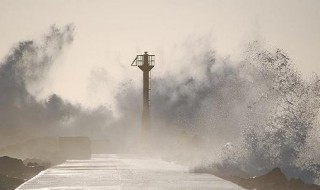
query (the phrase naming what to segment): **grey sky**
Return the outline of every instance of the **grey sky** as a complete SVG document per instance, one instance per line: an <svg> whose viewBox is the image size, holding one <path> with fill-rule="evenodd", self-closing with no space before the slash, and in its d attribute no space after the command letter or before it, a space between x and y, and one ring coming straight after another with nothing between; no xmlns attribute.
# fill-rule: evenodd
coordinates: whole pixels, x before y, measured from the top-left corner
<svg viewBox="0 0 320 190"><path fill-rule="evenodd" d="M157 75L167 70L169 64L175 64L171 60L171 52L177 45L185 42L190 38L207 38L220 55L225 56L230 55L233 60L240 58L242 48L251 40L260 39L270 46L283 48L294 61L300 70L307 75L314 71L320 73L320 0L267 0L263 1L255 0L166 0L83 0L0 0L0 55L2 60L14 43L21 40L36 39L46 32L50 25L55 24L59 26L72 23L76 26L75 39L74 43L53 69L47 81L48 89L44 90L43 96L50 93L55 92L75 101L90 104L96 104L102 102L105 97L111 97L118 83L124 78L139 79L141 73L137 70L129 67L136 54L140 54L146 50L156 55L158 69L153 72ZM98 72L103 79L107 80L110 87L103 90L99 89L89 89L89 81L92 72Z"/></svg>

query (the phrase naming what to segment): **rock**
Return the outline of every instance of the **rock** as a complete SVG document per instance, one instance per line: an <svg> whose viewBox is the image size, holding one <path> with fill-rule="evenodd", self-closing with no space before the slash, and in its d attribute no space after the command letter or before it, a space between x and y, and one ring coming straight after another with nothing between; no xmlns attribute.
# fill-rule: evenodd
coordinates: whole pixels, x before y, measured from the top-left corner
<svg viewBox="0 0 320 190"><path fill-rule="evenodd" d="M13 158L6 156L2 156L4 157L0 157L0 174L13 178L26 179L30 179L41 171L45 169L45 167L40 165L34 166L29 167L24 165L23 161L20 159Z"/></svg>
<svg viewBox="0 0 320 190"><path fill-rule="evenodd" d="M16 178L11 178L4 175L1 175L0 173L0 190L12 190L16 188L23 183L24 183L24 180Z"/></svg>
<svg viewBox="0 0 320 190"><path fill-rule="evenodd" d="M276 168L264 175L258 176L260 177L247 178L243 178L231 176L232 177L221 176L219 176L223 178L237 184L242 187L249 190L303 190L320 190L320 186L310 184L306 184L300 179L292 179L288 180L280 168Z"/></svg>
<svg viewBox="0 0 320 190"><path fill-rule="evenodd" d="M0 157L0 190L12 190L19 186L20 185L26 180L31 178L36 175L41 171L45 169L43 166L39 165L36 163L29 164L29 166L24 165L23 161L20 159L13 158L6 156L2 156L4 157Z"/></svg>
<svg viewBox="0 0 320 190"><path fill-rule="evenodd" d="M51 167L51 163L48 161L42 161L41 159L31 158L33 159L28 158L26 159L24 159L23 162L26 166L32 167L37 166L42 166L46 169Z"/></svg>
<svg viewBox="0 0 320 190"><path fill-rule="evenodd" d="M288 188L291 189L304 189L306 185L301 179L290 179L288 184Z"/></svg>
<svg viewBox="0 0 320 190"><path fill-rule="evenodd" d="M262 189L274 190L279 189L283 190L287 188L288 183L288 179L286 177L280 169L281 168L276 168L264 175L257 177L253 178L249 178L250 184L253 187L251 188Z"/></svg>
<svg viewBox="0 0 320 190"><path fill-rule="evenodd" d="M0 157L0 174L6 175L7 176L16 178L20 178L24 179L25 176L23 174L26 169L26 167L20 159L13 158L6 156L2 156L4 157Z"/></svg>

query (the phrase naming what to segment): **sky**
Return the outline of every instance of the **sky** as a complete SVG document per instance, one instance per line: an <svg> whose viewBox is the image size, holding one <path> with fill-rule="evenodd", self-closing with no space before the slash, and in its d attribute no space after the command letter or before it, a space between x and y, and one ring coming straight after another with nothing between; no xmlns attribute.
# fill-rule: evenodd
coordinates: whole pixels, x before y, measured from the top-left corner
<svg viewBox="0 0 320 190"><path fill-rule="evenodd" d="M179 69L179 65L174 62L177 49L193 40L205 41L221 56L228 57L232 60L241 60L242 53L248 43L254 40L259 40L271 47L276 47L285 50L302 73L307 77L313 72L320 73L320 21L320 0L271 0L265 1L255 0L138 0L18 0L0 0L0 60L3 60L10 50L17 42L25 40L38 40L46 33L51 25L62 26L72 23L76 27L75 32L74 42L52 68L45 82L45 88L36 96L43 98L54 92L71 101L83 104L87 106L106 105L112 104L113 95L118 92L119 84L132 80L138 84L142 77L138 69L129 66L137 54L141 54L146 51L156 55L156 67L153 71L153 76L160 76L167 72ZM195 46L191 51L197 51Z"/></svg>

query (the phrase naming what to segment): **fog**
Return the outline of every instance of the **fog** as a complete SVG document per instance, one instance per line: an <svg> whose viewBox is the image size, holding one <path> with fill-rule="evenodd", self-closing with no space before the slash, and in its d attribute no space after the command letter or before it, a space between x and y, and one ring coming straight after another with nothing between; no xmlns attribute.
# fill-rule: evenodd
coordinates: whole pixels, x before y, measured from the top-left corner
<svg viewBox="0 0 320 190"><path fill-rule="evenodd" d="M170 53L170 60L164 73L152 77L151 106L152 127L150 147L153 156L175 161L192 166L202 166L214 169L217 164L223 166L228 173L239 174L243 172L252 175L257 175L276 167L282 167L287 175L301 178L309 182L317 181L319 176L318 171L319 157L317 150L319 133L318 112L320 104L319 93L319 76L315 74L307 79L302 76L284 50L269 47L260 41L253 41L241 50L242 58L237 61L218 54L211 41L205 36L201 38L191 37ZM141 149L140 130L141 121L142 93L141 85L130 79L124 78L113 92L114 106L102 105L87 107L79 103L70 102L54 92L47 97L37 96L45 91L49 73L58 67L74 41L75 25L52 26L46 34L36 40L17 42L1 61L0 74L1 107L0 112L1 121L0 125L2 154L8 154L20 157L41 156L47 159L58 150L54 142L56 137L65 136L88 136L93 141L98 141L103 143L93 144L94 151L105 152L139 153ZM94 68L89 76L90 88L108 88L108 80L112 80L107 71L100 68ZM179 68L170 65L179 64ZM77 68L72 72L77 72Z"/></svg>

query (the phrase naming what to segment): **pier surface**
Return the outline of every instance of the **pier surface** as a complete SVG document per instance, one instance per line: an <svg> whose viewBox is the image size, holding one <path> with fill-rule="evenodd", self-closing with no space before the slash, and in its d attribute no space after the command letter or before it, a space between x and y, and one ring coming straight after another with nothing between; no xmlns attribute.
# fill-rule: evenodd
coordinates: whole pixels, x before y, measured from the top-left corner
<svg viewBox="0 0 320 190"><path fill-rule="evenodd" d="M93 155L91 160L71 160L46 170L45 170L16 189L21 190L33 189L50 190L103 190L157 190L169 189L190 190L204 190L208 189L213 190L241 190L244 189L232 183L209 174L204 174L190 173L187 167L169 162L164 161L157 159L152 159L140 156L133 155L102 154L104 155Z"/></svg>

